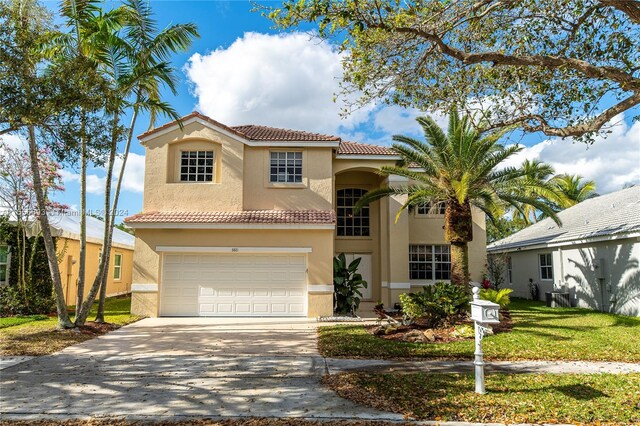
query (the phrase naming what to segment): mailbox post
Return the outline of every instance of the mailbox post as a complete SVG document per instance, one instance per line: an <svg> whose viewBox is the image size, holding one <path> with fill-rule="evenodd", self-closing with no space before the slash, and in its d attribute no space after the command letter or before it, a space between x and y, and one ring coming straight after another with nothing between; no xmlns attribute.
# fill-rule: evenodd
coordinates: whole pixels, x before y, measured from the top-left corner
<svg viewBox="0 0 640 426"><path fill-rule="evenodd" d="M470 303L471 307L471 317L474 321L475 339L475 357L474 361L475 371L475 392L481 394L485 394L484 364L482 346L481 342L487 330L490 330L483 324L499 323L499 305L495 303L479 299L480 288L476 287L472 287L473 299Z"/></svg>

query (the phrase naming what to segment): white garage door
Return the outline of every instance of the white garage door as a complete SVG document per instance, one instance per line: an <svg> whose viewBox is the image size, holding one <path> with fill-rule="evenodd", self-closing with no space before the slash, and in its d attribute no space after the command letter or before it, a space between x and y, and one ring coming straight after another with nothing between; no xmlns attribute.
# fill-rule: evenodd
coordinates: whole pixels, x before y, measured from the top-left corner
<svg viewBox="0 0 640 426"><path fill-rule="evenodd" d="M306 254L205 254L167 253L164 255L161 292L161 315L166 316L306 316L307 295L306 286Z"/></svg>

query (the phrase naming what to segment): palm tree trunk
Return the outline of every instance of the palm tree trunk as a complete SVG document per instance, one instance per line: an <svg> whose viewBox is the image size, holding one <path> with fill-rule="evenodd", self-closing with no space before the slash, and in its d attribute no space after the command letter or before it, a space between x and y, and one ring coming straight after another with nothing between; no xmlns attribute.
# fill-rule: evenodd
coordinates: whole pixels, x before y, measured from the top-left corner
<svg viewBox="0 0 640 426"><path fill-rule="evenodd" d="M466 202L461 204L456 201L450 201L447 205L445 212L445 239L451 243L451 280L453 283L467 288L470 282L469 265L468 244L473 238L473 222L470 203Z"/></svg>
<svg viewBox="0 0 640 426"><path fill-rule="evenodd" d="M40 174L38 159L38 152L35 137L35 129L33 125L28 125L28 135L29 151L34 190L36 197L37 205L39 212L38 217L42 230L43 238L48 260L49 268L55 291L58 320L58 328L72 328L73 326L69 318L64 297L63 289L54 240L53 240L46 210L46 204Z"/></svg>
<svg viewBox="0 0 640 426"><path fill-rule="evenodd" d="M77 311L75 321L77 327L85 323L97 294L100 289L105 268L108 268L108 263L110 247L106 247L109 233L110 203L110 199L113 170L116 157L117 147L117 120L113 123L114 129L112 133L112 137L108 163L105 187L105 227L103 237L103 246L98 269L91 288L87 296L80 309Z"/></svg>
<svg viewBox="0 0 640 426"><path fill-rule="evenodd" d="M86 138L83 135L81 142L81 173L80 196L80 237L79 260L78 278L76 300L76 312L82 305L84 297L86 262L86 190L87 168Z"/></svg>

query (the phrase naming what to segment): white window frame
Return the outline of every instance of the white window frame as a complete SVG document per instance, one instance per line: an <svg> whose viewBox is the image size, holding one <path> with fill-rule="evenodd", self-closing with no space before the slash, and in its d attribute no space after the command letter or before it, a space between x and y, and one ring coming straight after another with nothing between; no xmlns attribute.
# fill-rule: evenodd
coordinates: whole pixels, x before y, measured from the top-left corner
<svg viewBox="0 0 640 426"><path fill-rule="evenodd" d="M212 150L200 150L194 149L180 151L180 156L178 174L180 183L212 183L215 179L215 152ZM188 169L186 173L183 172L183 167L195 167L196 171L192 174ZM197 163L193 166L190 164L184 165L183 163L185 160L189 162L193 160ZM200 165L198 164L200 160L204 160L204 165ZM196 180L189 180L192 175ZM202 172L197 169L204 168ZM187 154L187 158L183 158L185 154ZM206 169L210 167L210 172ZM194 158L190 157L195 154ZM211 157L207 157L209 153ZM206 163L210 161L210 165ZM203 177L200 181L199 177Z"/></svg>
<svg viewBox="0 0 640 426"><path fill-rule="evenodd" d="M541 281L553 281L553 262L552 253L541 253L538 255L539 271L539 276ZM550 273L550 277L546 278L543 277L543 269ZM544 258L544 264L542 263ZM546 275L549 276L548 272Z"/></svg>
<svg viewBox="0 0 640 426"><path fill-rule="evenodd" d="M451 277L451 250L450 245L434 244L409 244L409 277L411 281L450 281ZM432 267L426 269L427 274L426 278L414 277L411 272L420 272L420 270L412 270L411 266L414 264L424 264ZM448 261L436 260L438 255L441 256L445 255L448 257ZM437 275L446 272L447 272L447 279L441 276L437 278ZM424 254L425 260L420 259L416 260L415 256L420 256ZM424 247L425 249L424 253L419 253L418 247ZM442 265L448 265L448 269L444 270L442 269ZM443 248L448 248L448 253L442 252ZM431 277L428 277L430 271Z"/></svg>
<svg viewBox="0 0 640 426"><path fill-rule="evenodd" d="M6 261L2 262L1 260L0 263L0 269L4 268L5 270L5 279L4 281L0 281L0 286L5 286L9 284L10 265L11 257L11 251L10 246L6 245L2 244L4 245L0 245L0 248L6 248L7 252L7 256Z"/></svg>
<svg viewBox="0 0 640 426"><path fill-rule="evenodd" d="M285 184L298 185L303 184L304 180L303 159L303 151L279 151L274 150L269 152L268 182L271 184ZM290 173L290 169L294 169L292 173Z"/></svg>
<svg viewBox="0 0 640 426"><path fill-rule="evenodd" d="M444 216L446 207L446 204L443 202L433 203L429 202L425 202L417 205L415 211L416 216Z"/></svg>
<svg viewBox="0 0 640 426"><path fill-rule="evenodd" d="M122 271L123 255L120 253L115 253L114 256L114 264L113 277L114 281L121 281L122 279ZM116 259L120 259L119 266L117 263Z"/></svg>
<svg viewBox="0 0 640 426"><path fill-rule="evenodd" d="M353 214L353 210L357 202L368 190L361 188L349 187L347 188L339 188L336 192L336 213L337 219L336 232L336 236L342 238L371 238L371 211L368 205L363 206L357 214ZM359 191L359 196L352 195L349 198L354 201L348 205L339 205L339 198L346 198L346 196L339 197L340 192L349 190L354 191ZM360 220L360 225L356 226L354 223L355 220ZM360 235L355 234L356 229L360 229ZM349 228L353 233L350 235L346 233ZM345 214L340 214L341 209ZM344 235L340 233L344 231ZM351 221L349 225L347 223Z"/></svg>

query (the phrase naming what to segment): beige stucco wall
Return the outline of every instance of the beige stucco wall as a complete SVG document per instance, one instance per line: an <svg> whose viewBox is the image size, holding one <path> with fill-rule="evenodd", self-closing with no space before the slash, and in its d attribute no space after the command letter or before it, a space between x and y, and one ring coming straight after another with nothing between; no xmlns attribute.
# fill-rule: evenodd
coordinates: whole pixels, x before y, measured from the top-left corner
<svg viewBox="0 0 640 426"><path fill-rule="evenodd" d="M332 152L331 147L321 148L267 148L246 146L244 152L244 187L243 198L244 210L302 210L330 210L332 206L332 181L333 177L331 168ZM303 166L303 180L302 184L280 183L269 183L270 159L271 151L297 151L302 152Z"/></svg>
<svg viewBox="0 0 640 426"><path fill-rule="evenodd" d="M136 233L136 254L134 268L134 284L159 284L159 290L162 292L160 254L154 251L157 246L220 247L309 247L312 251L308 255L308 285L331 285L333 281L332 262L334 250L333 230L329 229L325 230L311 230L295 229L267 230L263 229L249 230L215 230L161 229L139 229ZM318 302L322 297L317 296L313 301L314 316L322 309L326 310L327 301ZM309 315L311 315L311 297L315 295L310 294L309 305ZM332 312L324 312L323 315L330 315Z"/></svg>
<svg viewBox="0 0 640 426"><path fill-rule="evenodd" d="M66 303L70 305L75 304L77 292L77 284L79 268L79 249L80 245L78 240L63 238L56 239L56 246L60 261L59 265ZM107 288L107 296L129 293L131 289L133 265L133 250L126 249L117 247L113 247L111 252ZM101 249L101 244L87 243L86 261L85 284L84 294L87 295L94 280L98 269ZM114 280L113 276L114 266L114 254L122 254L122 259L121 280Z"/></svg>
<svg viewBox="0 0 640 426"><path fill-rule="evenodd" d="M185 126L183 130L177 129L146 142L145 175L145 185L143 209L145 212L154 211L235 211L242 210L244 165L243 167L244 144L199 123L194 122ZM205 149L213 150L215 154L215 170L216 182L181 183L177 172L179 164L179 151L184 150L202 150Z"/></svg>

